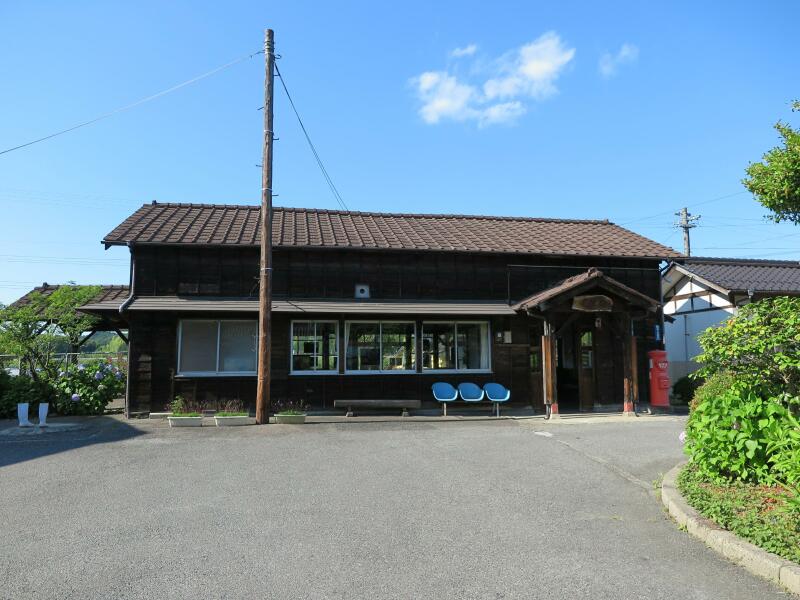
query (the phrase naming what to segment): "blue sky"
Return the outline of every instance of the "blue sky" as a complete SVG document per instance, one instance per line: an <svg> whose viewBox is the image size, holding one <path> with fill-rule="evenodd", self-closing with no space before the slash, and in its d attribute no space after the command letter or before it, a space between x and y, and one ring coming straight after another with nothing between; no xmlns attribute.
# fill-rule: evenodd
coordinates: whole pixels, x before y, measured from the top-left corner
<svg viewBox="0 0 800 600"><path fill-rule="evenodd" d="M466 213L610 219L665 244L681 244L672 213L684 205L704 217L692 237L696 255L800 258L800 228L763 223L763 210L740 186L745 166L778 141L772 126L779 118L800 125L788 102L800 96L797 80L800 49L795 40L800 7L797 2L547 2L421 2L387 3L157 2L73 2L0 3L0 150L97 116L261 49L264 26L274 27L282 72L309 131L348 207L354 210ZM183 89L75 132L0 157L0 302L9 302L40 282L127 283L127 250L118 247L105 252L98 240L141 204L151 201L258 203L264 63L259 55ZM337 206L316 166L282 92L277 89L275 171L276 205L333 208Z"/></svg>

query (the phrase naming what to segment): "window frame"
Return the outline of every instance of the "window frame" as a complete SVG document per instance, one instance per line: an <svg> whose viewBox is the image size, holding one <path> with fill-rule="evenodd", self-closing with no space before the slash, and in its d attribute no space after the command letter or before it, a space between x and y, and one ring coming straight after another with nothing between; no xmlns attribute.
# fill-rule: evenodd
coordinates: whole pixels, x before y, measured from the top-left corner
<svg viewBox="0 0 800 600"><path fill-rule="evenodd" d="M424 374L459 374L464 373L487 374L493 373L492 364L492 340L491 321L487 320L423 320L421 323L422 332L420 340L423 357L421 364L421 372ZM425 323L434 324L452 324L454 327L454 346L455 358L454 363L457 367L448 369L440 369L426 368L424 360L424 343ZM471 324L486 325L487 329L486 342L487 340L487 356L488 368L470 369L458 369L458 324Z"/></svg>
<svg viewBox="0 0 800 600"><path fill-rule="evenodd" d="M254 319L216 319L200 318L194 319L190 318L188 319L179 319L177 337L177 344L176 367L175 376L179 378L232 377L246 377L257 376L257 369L252 371L220 371L220 359L221 327L223 322L246 323L256 323L256 355L258 344L258 321ZM215 371L185 371L181 370L181 364L183 340L183 324L188 321L212 323L216 323L215 366Z"/></svg>
<svg viewBox="0 0 800 600"><path fill-rule="evenodd" d="M289 375L300 375L305 376L310 375L314 376L319 375L326 375L339 374L340 360L341 360L340 351L341 351L340 342L339 321L334 319L298 319L290 321L289 350ZM336 369L319 370L315 369L307 370L298 370L294 369L294 329L295 323L302 324L306 324L311 323L315 324L315 337L316 335L316 324L320 323L335 324L336 353Z"/></svg>
<svg viewBox="0 0 800 600"><path fill-rule="evenodd" d="M344 338L345 360L343 364L345 375L400 375L417 374L417 364L419 360L417 349L418 339L417 322L414 320L405 320L391 319L385 320L377 319L356 319L344 321ZM400 369L386 370L382 369L383 365L383 323L398 324L411 324L414 328L414 364L411 369ZM373 370L348 370L347 365L347 353L350 329L349 325L354 323L369 324L378 324L378 345L379 369Z"/></svg>

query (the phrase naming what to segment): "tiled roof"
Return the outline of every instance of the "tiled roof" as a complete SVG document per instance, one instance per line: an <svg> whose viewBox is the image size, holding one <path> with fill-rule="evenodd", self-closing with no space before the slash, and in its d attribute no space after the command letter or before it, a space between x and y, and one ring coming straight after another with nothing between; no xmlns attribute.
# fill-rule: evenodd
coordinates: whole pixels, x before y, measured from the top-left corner
<svg viewBox="0 0 800 600"><path fill-rule="evenodd" d="M607 221L452 215L379 213L293 208L274 208L273 243L275 247L456 251L560 255L673 258L681 255L673 250ZM106 245L141 244L192 244L222 246L235 245L257 246L260 242L259 229L260 210L258 206L153 203L144 205L102 239Z"/></svg>
<svg viewBox="0 0 800 600"><path fill-rule="evenodd" d="M101 304L111 306L115 305L118 307L129 295L129 286L125 285L102 285L100 291L97 296L90 301L87 305L92 305ZM43 282L42 286L37 286L9 306L20 307L29 304L34 293L38 293L45 297L49 296L58 289L66 286L62 285L51 285Z"/></svg>
<svg viewBox="0 0 800 600"><path fill-rule="evenodd" d="M800 262L794 261L774 261L747 259L734 259L693 257L685 260L682 268L728 291L743 292L750 290L756 293L800 293Z"/></svg>
<svg viewBox="0 0 800 600"><path fill-rule="evenodd" d="M591 268L585 272L568 278L551 287L536 293L520 301L511 307L515 310L528 310L539 307L544 303L561 295L570 292L578 293L597 285L613 292L615 291L636 301L652 307L657 307L659 302L629 287L614 279L607 276L601 271L595 268Z"/></svg>

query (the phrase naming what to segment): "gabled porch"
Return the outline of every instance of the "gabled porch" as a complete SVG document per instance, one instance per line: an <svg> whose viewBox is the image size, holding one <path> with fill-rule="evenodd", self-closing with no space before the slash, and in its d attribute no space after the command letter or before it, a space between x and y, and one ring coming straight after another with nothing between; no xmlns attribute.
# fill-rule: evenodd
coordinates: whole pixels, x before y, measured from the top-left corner
<svg viewBox="0 0 800 600"><path fill-rule="evenodd" d="M532 348L532 364L536 366L535 355L542 357L537 368L532 368L532 377L541 376L543 401L548 415L556 416L562 411L596 411L622 409L623 413L632 415L639 398L638 354L634 323L642 319L658 317L660 307L659 302L592 268L518 302L512 308L536 321L541 341L540 349ZM531 340L537 339L532 331Z"/></svg>

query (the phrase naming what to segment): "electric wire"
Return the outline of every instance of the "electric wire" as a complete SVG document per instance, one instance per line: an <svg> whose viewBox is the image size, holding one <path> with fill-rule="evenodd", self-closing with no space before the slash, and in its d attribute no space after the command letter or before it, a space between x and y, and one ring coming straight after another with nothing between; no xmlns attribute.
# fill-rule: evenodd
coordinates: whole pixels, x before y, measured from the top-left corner
<svg viewBox="0 0 800 600"><path fill-rule="evenodd" d="M695 207L704 205L723 200L729 198L748 193L749 192L743 190L743 191L738 192L691 204L687 205L687 207ZM643 217L620 223L622 226L666 215L671 215L676 211L671 210L644 217Z"/></svg>
<svg viewBox="0 0 800 600"><path fill-rule="evenodd" d="M341 195L332 180L322 161L320 156L313 143L293 100L284 79L275 61L274 67L290 105L298 121L302 131L314 157L334 197L337 202L343 210L347 211L349 210Z"/></svg>
<svg viewBox="0 0 800 600"><path fill-rule="evenodd" d="M263 49L238 58L193 78L119 108L89 120L34 140L9 148L0 151L1 155L39 143L87 126L156 99L187 86L207 78L217 73L262 53Z"/></svg>

